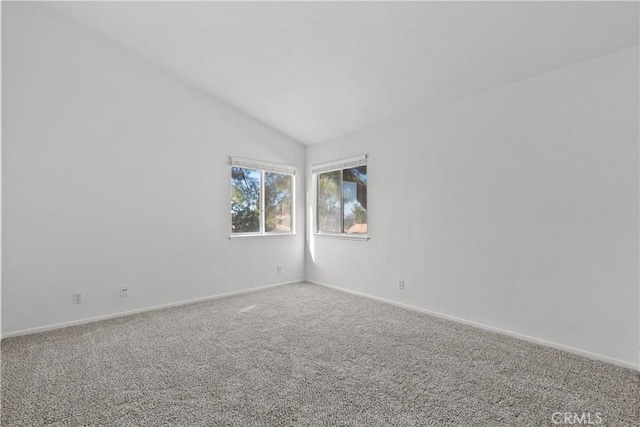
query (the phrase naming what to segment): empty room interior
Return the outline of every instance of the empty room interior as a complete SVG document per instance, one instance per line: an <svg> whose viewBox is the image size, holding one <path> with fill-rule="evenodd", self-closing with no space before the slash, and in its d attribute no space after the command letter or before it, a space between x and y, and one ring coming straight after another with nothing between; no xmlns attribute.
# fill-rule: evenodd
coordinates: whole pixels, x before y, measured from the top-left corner
<svg viewBox="0 0 640 427"><path fill-rule="evenodd" d="M589 425L639 427L640 420L639 2L598 2L212 2L20 2L2 1L2 137L1 426L526 426Z"/></svg>

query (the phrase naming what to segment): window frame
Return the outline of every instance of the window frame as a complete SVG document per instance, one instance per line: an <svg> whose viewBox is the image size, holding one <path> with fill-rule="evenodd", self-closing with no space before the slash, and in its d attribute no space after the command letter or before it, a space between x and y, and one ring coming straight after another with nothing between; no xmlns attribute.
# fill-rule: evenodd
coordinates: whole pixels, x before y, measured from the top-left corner
<svg viewBox="0 0 640 427"><path fill-rule="evenodd" d="M353 240L366 241L370 240L369 228L368 207L367 210L367 233L353 233L351 234L344 232L344 195L343 190L344 170L363 166L367 166L367 195L369 187L369 180L368 155L363 155L355 157L321 164L312 166L311 175L313 190L313 209L314 217L312 226L314 237ZM318 204L319 190L318 186L319 176L323 174L336 171L340 171L340 187L341 191L340 202L340 227L343 231L339 233L333 232L321 232L319 229L319 223Z"/></svg>
<svg viewBox="0 0 640 427"><path fill-rule="evenodd" d="M295 204L296 180L296 170L295 166L235 157L230 157L229 166L229 174L226 176L232 176L232 168L237 167L258 171L260 183L259 196L259 232L253 232L233 233L232 229L233 225L233 213L230 212L229 217L228 230L230 230L229 239L231 240L238 239L292 236L296 234L296 208ZM272 173L291 176L291 231L287 232L266 232L265 187L265 173ZM229 185L229 200L232 200L233 185Z"/></svg>

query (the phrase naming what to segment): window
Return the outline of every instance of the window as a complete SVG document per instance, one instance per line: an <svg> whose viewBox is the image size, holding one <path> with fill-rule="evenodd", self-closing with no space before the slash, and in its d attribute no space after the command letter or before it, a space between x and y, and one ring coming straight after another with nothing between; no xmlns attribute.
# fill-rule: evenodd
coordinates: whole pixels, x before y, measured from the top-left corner
<svg viewBox="0 0 640 427"><path fill-rule="evenodd" d="M312 171L316 180L316 205L317 219L316 230L318 234L341 235L366 236L368 232L367 207L367 159L365 155L357 158L315 166Z"/></svg>
<svg viewBox="0 0 640 427"><path fill-rule="evenodd" d="M249 235L263 235L292 234L294 230L294 184L295 168L291 166L280 165L237 158L231 158L231 230L232 236Z"/></svg>

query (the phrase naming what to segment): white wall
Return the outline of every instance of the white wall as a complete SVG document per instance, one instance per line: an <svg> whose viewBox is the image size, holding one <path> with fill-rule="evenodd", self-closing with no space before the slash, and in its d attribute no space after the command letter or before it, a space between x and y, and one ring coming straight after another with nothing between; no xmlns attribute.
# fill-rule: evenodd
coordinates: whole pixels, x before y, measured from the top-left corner
<svg viewBox="0 0 640 427"><path fill-rule="evenodd" d="M303 172L305 148L146 64L142 60L70 24L43 7L26 3L3 3L4 234L3 335L34 328L304 278L304 236L229 241L230 172L227 162L230 155L296 165ZM304 211L304 173L298 180L297 210ZM83 304L71 304L73 291L83 293ZM129 286L129 297L119 297L119 286ZM304 217L298 215L298 230L304 230ZM276 274L276 264L284 266L283 274Z"/></svg>
<svg viewBox="0 0 640 427"><path fill-rule="evenodd" d="M307 151L307 170L311 165L365 153L369 153L369 225L371 241L363 242L310 238L305 271L308 279L546 341L631 366L637 366L639 341L638 230L638 46L531 78L360 133L310 147ZM397 290L396 279L406 280L406 290ZM311 197L311 177L307 175L308 190Z"/></svg>

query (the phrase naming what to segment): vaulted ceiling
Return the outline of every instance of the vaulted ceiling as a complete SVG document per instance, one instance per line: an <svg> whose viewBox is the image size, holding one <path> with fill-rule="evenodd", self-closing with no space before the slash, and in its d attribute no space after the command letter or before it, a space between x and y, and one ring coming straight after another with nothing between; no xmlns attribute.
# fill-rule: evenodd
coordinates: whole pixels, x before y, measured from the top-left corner
<svg viewBox="0 0 640 427"><path fill-rule="evenodd" d="M347 134L396 118L603 54L639 44L639 2L49 2L42 4L119 45L197 88L304 144L312 144Z"/></svg>

